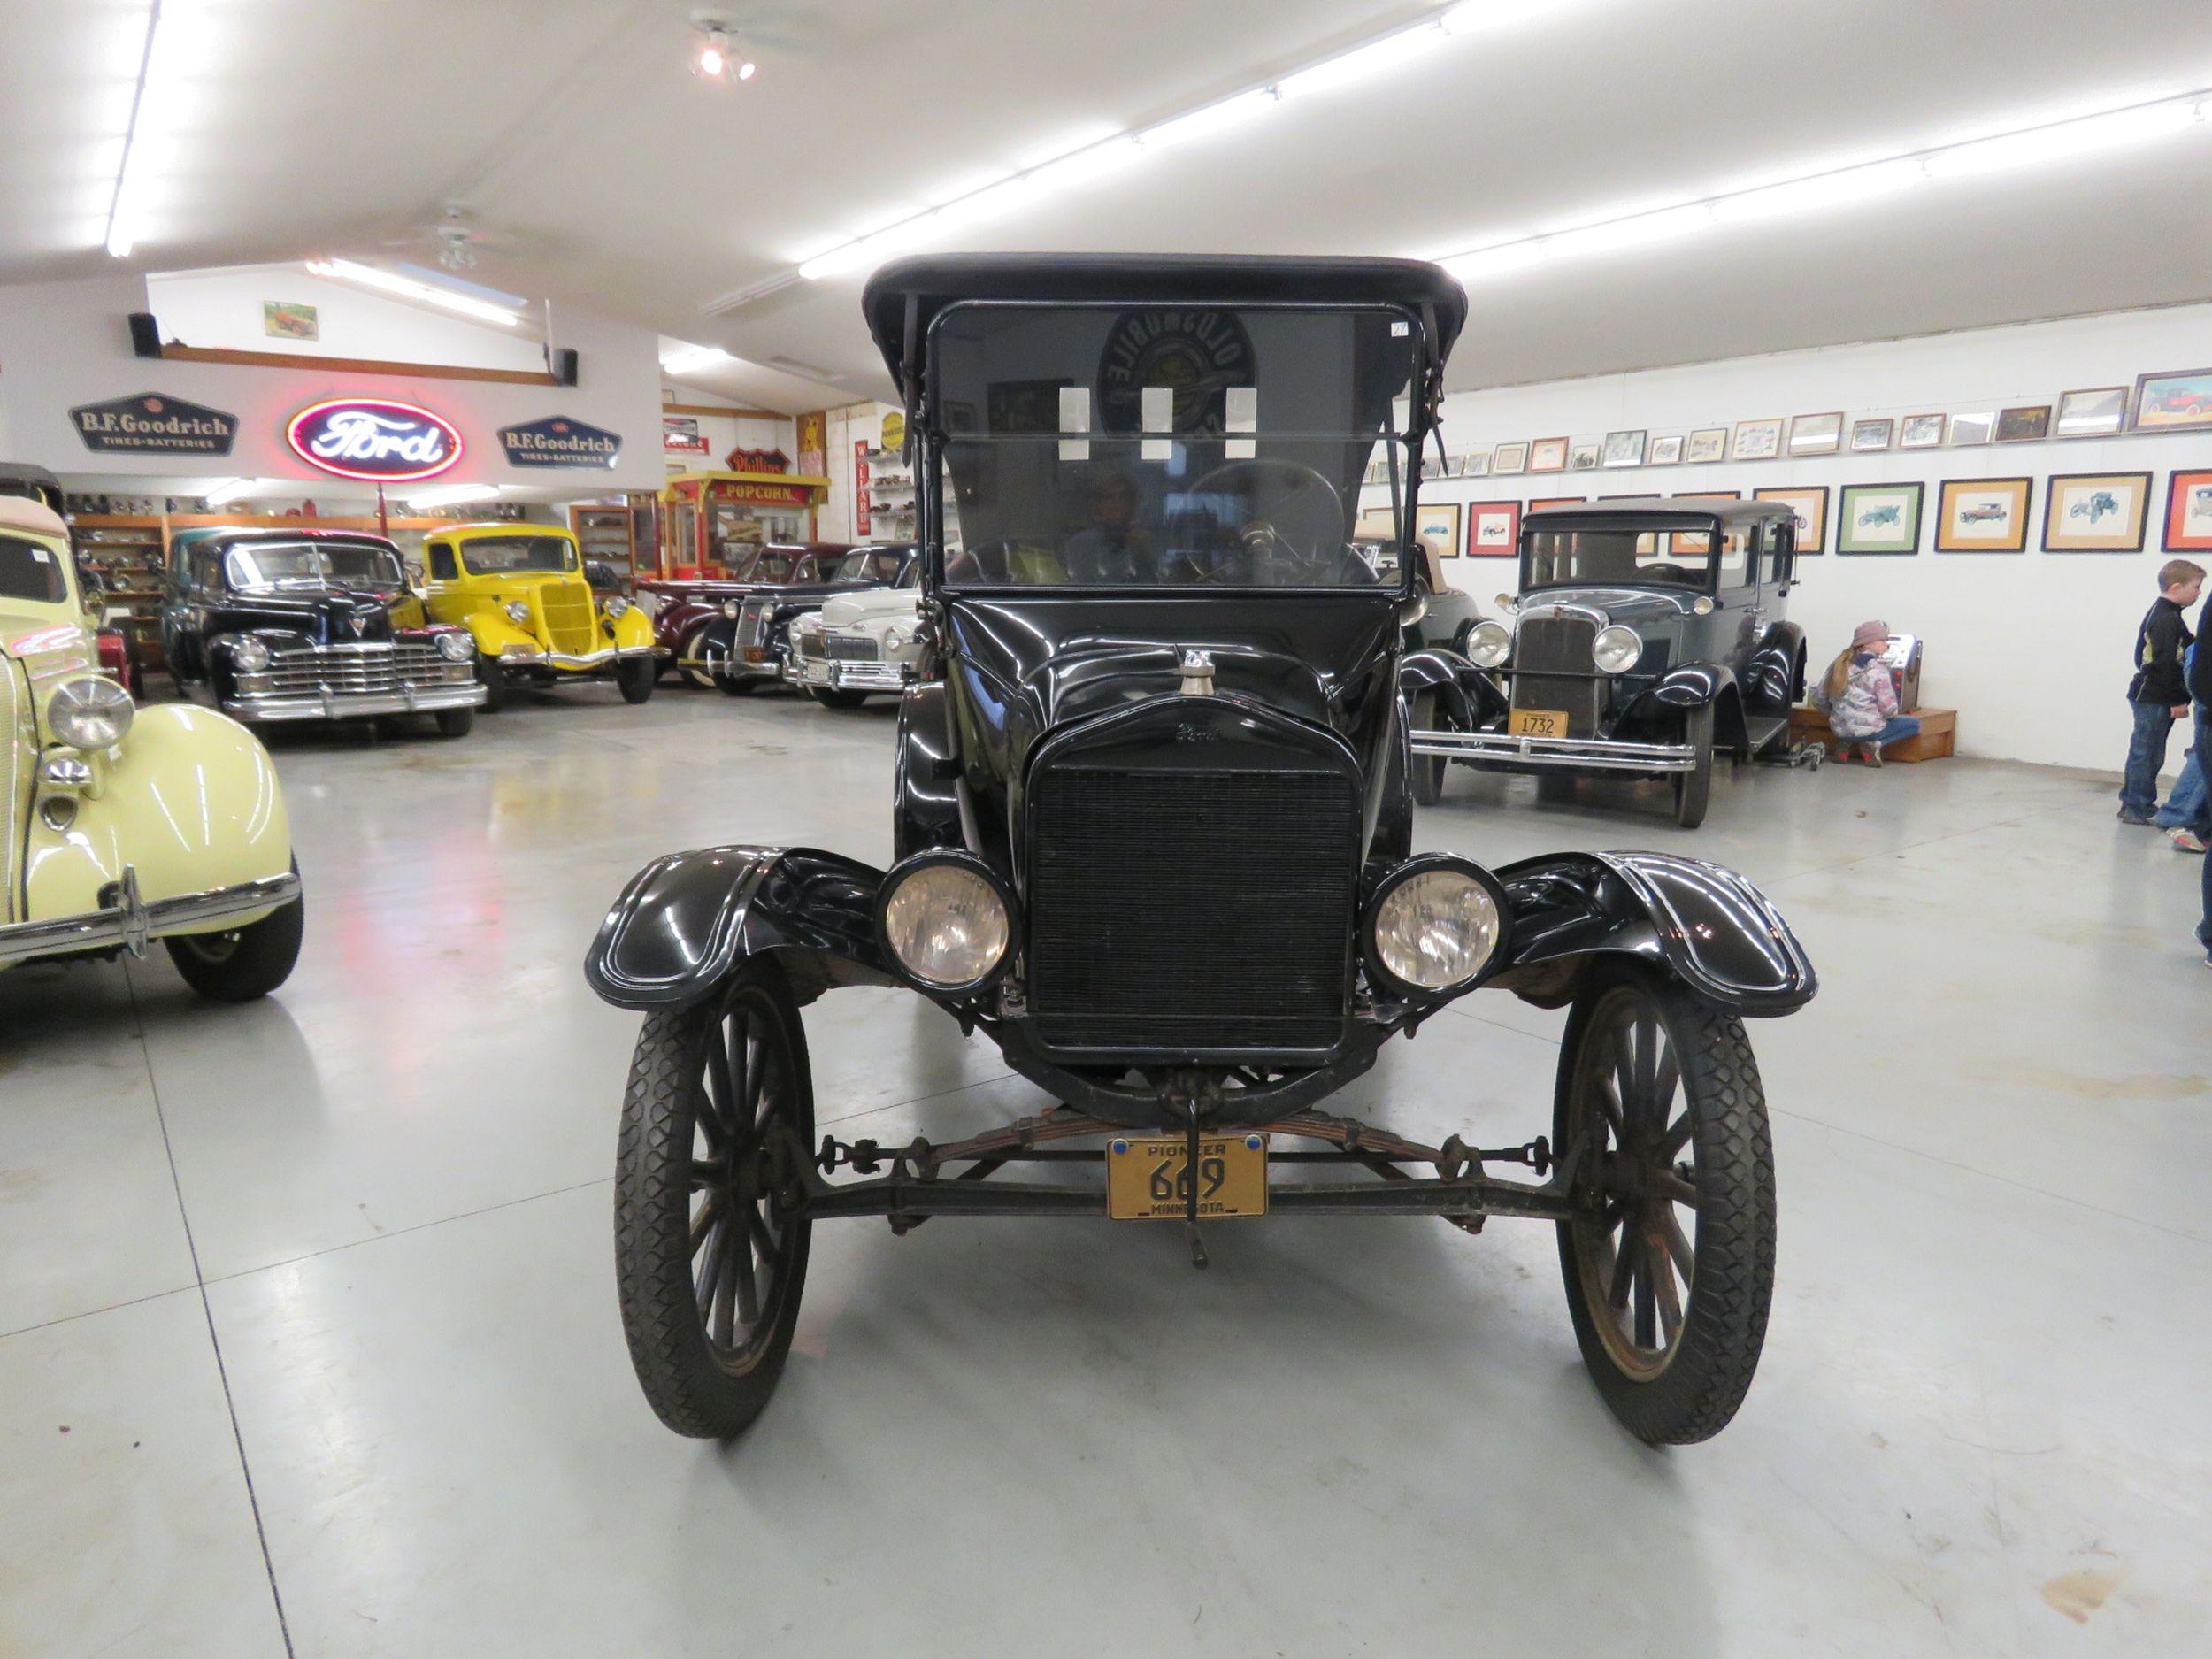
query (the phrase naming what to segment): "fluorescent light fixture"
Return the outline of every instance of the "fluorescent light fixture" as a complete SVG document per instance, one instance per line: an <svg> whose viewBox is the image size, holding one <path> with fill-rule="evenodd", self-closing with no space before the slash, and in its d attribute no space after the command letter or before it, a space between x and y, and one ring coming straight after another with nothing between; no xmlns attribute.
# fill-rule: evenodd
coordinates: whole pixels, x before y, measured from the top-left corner
<svg viewBox="0 0 2212 1659"><path fill-rule="evenodd" d="M165 142L177 99L177 81L181 69L188 0L152 0L124 142L105 227L104 245L111 257L127 257L142 234L154 171L170 145Z"/></svg>
<svg viewBox="0 0 2212 1659"><path fill-rule="evenodd" d="M209 507L216 507L261 491L263 483L257 478L231 478L204 493L202 498Z"/></svg>
<svg viewBox="0 0 2212 1659"><path fill-rule="evenodd" d="M518 326L521 319L516 311L469 296L349 260L335 258L307 261L306 269L318 277L345 281L446 309L472 319L511 327Z"/></svg>
<svg viewBox="0 0 2212 1659"><path fill-rule="evenodd" d="M1148 149L1162 150L1214 134L1243 123L1276 107L1279 100L1272 88L1262 88L1226 98L1159 124L1137 134L1137 142Z"/></svg>
<svg viewBox="0 0 2212 1659"><path fill-rule="evenodd" d="M1506 274L1541 261L1545 256L1542 245L1537 239L1527 239L1449 257L1440 262L1447 271L1463 283Z"/></svg>
<svg viewBox="0 0 2212 1659"><path fill-rule="evenodd" d="M2192 125L2199 119L2199 109L2191 101L2180 100L2139 106L1955 145L1931 153L1924 158L1928 173L1935 177L1961 177L2068 160L2077 156L2169 135Z"/></svg>
<svg viewBox="0 0 2212 1659"><path fill-rule="evenodd" d="M798 265L798 275L811 281L835 275L858 267L866 257L863 243L856 240L826 250Z"/></svg>
<svg viewBox="0 0 2212 1659"><path fill-rule="evenodd" d="M403 497L406 505L427 509L457 505L476 501L495 498L502 492L499 485L476 485L462 484L434 488Z"/></svg>
<svg viewBox="0 0 2212 1659"><path fill-rule="evenodd" d="M938 222L948 225L974 223L992 219L1023 205L1035 192L1035 184L1030 175L1015 175L951 201L937 211Z"/></svg>
<svg viewBox="0 0 2212 1659"><path fill-rule="evenodd" d="M1040 195L1081 186L1120 170L1142 157L1142 149L1129 134L1119 134L1034 167L1025 177Z"/></svg>
<svg viewBox="0 0 2212 1659"><path fill-rule="evenodd" d="M1713 219L1709 204L1697 203L1548 234L1542 239L1543 252L1548 258L1568 257L1630 248L1671 239L1708 227Z"/></svg>
<svg viewBox="0 0 2212 1659"><path fill-rule="evenodd" d="M1448 36L1440 20L1434 20L1398 31L1333 57L1284 78L1276 88L1286 100L1337 89L1388 68L1407 62L1424 50L1443 45Z"/></svg>
<svg viewBox="0 0 2212 1659"><path fill-rule="evenodd" d="M736 360L729 353L718 348L687 344L660 359L662 371L672 375L681 375L722 365Z"/></svg>
<svg viewBox="0 0 2212 1659"><path fill-rule="evenodd" d="M1783 216L1845 205L1913 186L1924 180L1925 170L1916 159L1906 158L1877 163L1752 189L1715 199L1711 204L1715 219L1726 222Z"/></svg>

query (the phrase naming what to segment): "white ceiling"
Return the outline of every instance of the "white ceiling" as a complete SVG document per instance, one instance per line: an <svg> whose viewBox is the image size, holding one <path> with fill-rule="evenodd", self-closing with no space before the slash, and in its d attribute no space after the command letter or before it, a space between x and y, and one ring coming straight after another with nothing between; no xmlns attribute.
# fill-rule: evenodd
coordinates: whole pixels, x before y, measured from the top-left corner
<svg viewBox="0 0 2212 1659"><path fill-rule="evenodd" d="M1137 0L1032 7L966 0L733 0L728 8L762 70L745 86L703 83L687 73L688 0L171 0L194 8L204 67L135 263L150 270L333 254L426 259L421 235L454 201L484 230L479 280L592 306L748 360L698 384L786 411L888 389L857 318L858 275L803 285L718 318L703 306L973 179L1018 167L1085 133L1142 126L1437 9L1348 0ZM2066 111L2212 85L2212 4L2147 0L2085 9L2076 1L1578 0L1551 20L1449 46L1403 73L1298 105L969 233L967 248L1433 254ZM2212 122L2177 140L2044 170L1937 184L1855 209L1516 273L1481 284L1452 380L1464 388L2212 296ZM145 0L0 0L11 96L0 103L0 281L107 269L99 240L145 26Z"/></svg>

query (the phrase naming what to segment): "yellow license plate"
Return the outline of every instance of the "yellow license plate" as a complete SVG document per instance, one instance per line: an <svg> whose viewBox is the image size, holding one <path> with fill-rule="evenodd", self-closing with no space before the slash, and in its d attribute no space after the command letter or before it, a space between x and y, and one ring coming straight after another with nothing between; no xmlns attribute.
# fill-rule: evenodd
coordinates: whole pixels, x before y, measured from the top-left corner
<svg viewBox="0 0 2212 1659"><path fill-rule="evenodd" d="M1109 1213L1114 1219L1184 1218L1188 1215L1188 1141L1184 1137L1153 1139L1116 1138L1107 1148ZM1263 1134L1200 1138L1197 1216L1209 1219L1265 1214L1267 1196L1267 1139Z"/></svg>
<svg viewBox="0 0 2212 1659"><path fill-rule="evenodd" d="M1567 734L1569 716L1565 711L1530 709L1515 709L1509 716L1509 734L1517 736L1563 737Z"/></svg>

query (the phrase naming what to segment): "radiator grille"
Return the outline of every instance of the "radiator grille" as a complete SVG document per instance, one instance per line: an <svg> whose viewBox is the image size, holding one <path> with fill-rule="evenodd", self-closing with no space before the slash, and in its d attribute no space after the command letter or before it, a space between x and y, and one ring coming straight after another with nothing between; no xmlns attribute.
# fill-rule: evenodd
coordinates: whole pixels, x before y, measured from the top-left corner
<svg viewBox="0 0 2212 1659"><path fill-rule="evenodd" d="M586 655L595 648L595 636L592 603L588 588L579 583L549 584L540 590L540 608L546 627L548 642L553 650L568 655Z"/></svg>
<svg viewBox="0 0 2212 1659"><path fill-rule="evenodd" d="M1513 649L1512 707L1566 711L1569 717L1569 737L1594 737L1601 690L1592 649L1597 626L1586 617L1524 618L1517 629Z"/></svg>
<svg viewBox="0 0 2212 1659"><path fill-rule="evenodd" d="M450 664L429 644L408 642L399 644L316 648L281 652L275 655L265 676L272 695L313 695L326 690L333 693L392 692L404 683L419 687L442 683L449 677L459 679L472 672L468 664Z"/></svg>
<svg viewBox="0 0 2212 1659"><path fill-rule="evenodd" d="M1149 772L1067 765L1042 769L1035 780L1032 816L1029 964L1031 1010L1044 1042L1064 1049L1186 1048L1294 1051L1329 1048L1342 1033L1357 863L1359 803L1351 780L1337 774L1214 771Z"/></svg>
<svg viewBox="0 0 2212 1659"><path fill-rule="evenodd" d="M875 662L880 660L879 641L872 636L832 636L826 638L827 655L831 660L854 662Z"/></svg>

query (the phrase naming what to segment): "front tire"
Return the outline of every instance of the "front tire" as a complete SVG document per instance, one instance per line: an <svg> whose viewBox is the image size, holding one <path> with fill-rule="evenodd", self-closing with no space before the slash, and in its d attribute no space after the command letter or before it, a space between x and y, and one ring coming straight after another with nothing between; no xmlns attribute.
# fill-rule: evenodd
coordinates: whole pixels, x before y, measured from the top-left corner
<svg viewBox="0 0 2212 1659"><path fill-rule="evenodd" d="M1689 712L1685 720L1684 741L1695 750L1692 770L1673 774L1677 820L1680 828L1695 829L1704 820L1709 802L1713 763L1714 706L1709 703Z"/></svg>
<svg viewBox="0 0 2212 1659"><path fill-rule="evenodd" d="M178 972L196 993L213 1001L234 1004L257 1000L285 983L297 961L303 935L304 896L284 905L259 921L227 932L173 936L162 941Z"/></svg>
<svg viewBox="0 0 2212 1659"><path fill-rule="evenodd" d="M1440 801L1448 759L1442 757L1414 754L1409 757L1409 784L1416 804L1431 807ZM1408 716L1409 726L1413 733L1447 729L1438 714L1439 696L1433 689L1418 692L1410 701Z"/></svg>
<svg viewBox="0 0 2212 1659"><path fill-rule="evenodd" d="M798 1010L778 968L749 960L702 1006L648 1017L638 1041L623 1104L615 1185L615 1247L620 1311L634 1370L649 1405L672 1431L695 1438L720 1438L742 1432L768 1402L786 1360L803 1290L811 1224L799 1210L814 1128L810 1078Z"/></svg>
<svg viewBox="0 0 2212 1659"><path fill-rule="evenodd" d="M1763 1087L1741 1021L1640 967L1602 976L1578 997L1568 1022L1557 1076L1554 1133L1583 1215L1556 1228L1571 1315L1586 1364L1608 1407L1630 1432L1650 1444L1687 1444L1715 1435L1740 1409L1760 1359L1772 1291L1776 1244L1775 1176Z"/></svg>
<svg viewBox="0 0 2212 1659"><path fill-rule="evenodd" d="M617 660L615 677L619 692L626 703L633 705L643 703L651 696L657 676L657 666L655 657L639 657Z"/></svg>
<svg viewBox="0 0 2212 1659"><path fill-rule="evenodd" d="M864 692L841 690L821 687L808 687L810 694L821 707L832 710L848 711L860 708L865 702L867 694Z"/></svg>
<svg viewBox="0 0 2212 1659"><path fill-rule="evenodd" d="M476 712L475 708L459 708L435 711L434 718L440 735L446 739L457 739L468 735L472 729Z"/></svg>
<svg viewBox="0 0 2212 1659"><path fill-rule="evenodd" d="M482 706L485 712L496 712L505 706L509 699L510 688L505 672L498 659L479 653L476 661L476 677L486 691L486 698Z"/></svg>

